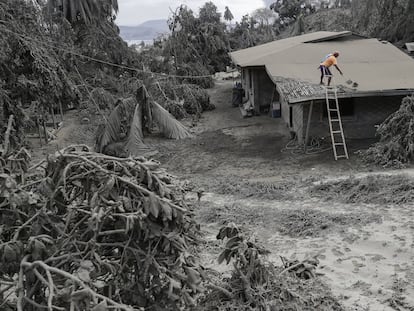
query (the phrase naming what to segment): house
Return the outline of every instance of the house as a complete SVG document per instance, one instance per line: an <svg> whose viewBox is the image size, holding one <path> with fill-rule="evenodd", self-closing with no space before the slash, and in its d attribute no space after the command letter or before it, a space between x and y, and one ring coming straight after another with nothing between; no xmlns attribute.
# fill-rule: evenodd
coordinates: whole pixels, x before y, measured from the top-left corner
<svg viewBox="0 0 414 311"><path fill-rule="evenodd" d="M339 51L338 65L345 74L341 77L336 69L332 69L334 76L333 81L337 86L339 103L344 131L346 138L370 138L375 136L376 126L384 121L388 116L399 108L402 97L414 93L414 60L410 57L388 42L362 37L348 31L338 32L321 31L288 38L230 53L232 60L241 69L242 83L245 93L249 94L254 105L256 113L262 113L270 109L281 107L280 115L291 131L295 132L300 143L302 143L306 134L325 137L330 135L326 109L325 88L319 84L320 78L319 64L324 56L333 51ZM351 79L358 83L349 85L345 83Z"/></svg>

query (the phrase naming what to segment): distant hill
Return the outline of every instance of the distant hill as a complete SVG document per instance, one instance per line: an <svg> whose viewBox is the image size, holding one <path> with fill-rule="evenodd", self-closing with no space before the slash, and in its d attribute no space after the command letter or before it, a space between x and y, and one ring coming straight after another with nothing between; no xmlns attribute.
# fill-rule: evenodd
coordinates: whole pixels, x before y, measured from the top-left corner
<svg viewBox="0 0 414 311"><path fill-rule="evenodd" d="M167 20L161 19L163 20L153 20L147 21L139 25L135 26L119 26L120 31L120 35L125 41L138 40L151 40L161 34L169 32L168 26L167 24Z"/></svg>

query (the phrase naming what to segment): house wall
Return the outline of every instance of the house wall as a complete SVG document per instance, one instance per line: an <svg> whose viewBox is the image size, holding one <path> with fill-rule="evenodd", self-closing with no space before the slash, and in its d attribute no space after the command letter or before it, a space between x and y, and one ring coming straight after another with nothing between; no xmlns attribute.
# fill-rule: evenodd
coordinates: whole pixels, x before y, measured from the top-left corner
<svg viewBox="0 0 414 311"><path fill-rule="evenodd" d="M297 104L295 105L290 105L282 95L280 98L282 114L282 118L291 132L294 132L298 139L301 144L303 141L302 137L304 137L304 125L306 128L306 123L302 122L306 118L307 121L307 115L308 114L304 115L304 105Z"/></svg>
<svg viewBox="0 0 414 311"><path fill-rule="evenodd" d="M394 96L390 97L372 97L354 98L354 112L353 116L341 116L344 133L346 138L371 138L375 137L376 130L375 126L381 124L386 118L400 107L401 101L404 96ZM323 110L326 104L324 100L314 102L309 136L327 137L330 136L327 116L323 114ZM292 106L302 106L301 112L300 109L294 110L294 120L303 120L295 125L294 129L298 136L303 139L305 135L310 104L306 103L306 104ZM339 105L341 105L341 99L339 99Z"/></svg>
<svg viewBox="0 0 414 311"><path fill-rule="evenodd" d="M285 123L289 126L289 111L290 107L288 103L283 96L281 97L280 98L281 108L282 112L281 116Z"/></svg>
<svg viewBox="0 0 414 311"><path fill-rule="evenodd" d="M269 109L272 98L272 93L274 89L274 85L264 68L258 67L251 67L247 68L242 68L242 84L243 88L247 94L252 97L255 108L256 113L259 114Z"/></svg>
<svg viewBox="0 0 414 311"><path fill-rule="evenodd" d="M299 143L302 143L305 133L306 124L302 121L307 118L307 112L305 115L304 110L304 106L302 105L293 105L291 110L292 116L292 126L289 126L291 131L296 133L297 138Z"/></svg>

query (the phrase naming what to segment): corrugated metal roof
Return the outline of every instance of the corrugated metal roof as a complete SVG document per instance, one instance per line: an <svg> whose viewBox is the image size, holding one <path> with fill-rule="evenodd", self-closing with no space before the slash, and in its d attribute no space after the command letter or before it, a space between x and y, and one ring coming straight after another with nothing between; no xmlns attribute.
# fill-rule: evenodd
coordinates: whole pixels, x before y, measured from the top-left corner
<svg viewBox="0 0 414 311"><path fill-rule="evenodd" d="M272 42L277 44L275 49L271 52L270 43L265 49L258 47L238 51L236 55L231 54L234 61L242 67L259 66L265 66L267 72L274 82L280 81L281 77L287 81L296 80L299 88L305 90L295 92L296 95L287 95L295 101L318 97L314 86L318 84L320 79L319 63L322 57L328 53L336 50L340 52L338 64L345 76L340 76L336 69L332 68L335 78L336 84L346 86L346 81L350 79L358 83L358 88L354 90L344 88L354 96L358 93L365 93L393 91L398 90L414 91L414 60L391 44L378 41L377 39L331 40L337 37L323 33L330 41L314 43L303 43L311 41L310 37L299 36L300 38L295 37ZM307 95L306 90L315 90L311 95ZM262 53L252 53L255 48ZM314 38L323 36L318 32ZM341 36L345 34L337 33Z"/></svg>
<svg viewBox="0 0 414 311"><path fill-rule="evenodd" d="M284 95L285 99L287 99L289 103L295 103L300 102L304 100L325 98L325 88L318 84L314 84L302 81L280 77L273 77L276 84L277 89L279 93ZM349 87L343 86L338 86L337 89L338 97L344 97L345 94L355 93L355 89Z"/></svg>

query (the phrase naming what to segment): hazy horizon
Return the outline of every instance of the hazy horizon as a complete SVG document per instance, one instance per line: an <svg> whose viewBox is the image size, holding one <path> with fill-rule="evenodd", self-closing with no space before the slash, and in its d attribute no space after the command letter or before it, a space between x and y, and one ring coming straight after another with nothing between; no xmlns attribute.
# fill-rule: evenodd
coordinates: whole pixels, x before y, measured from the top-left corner
<svg viewBox="0 0 414 311"><path fill-rule="evenodd" d="M118 0L119 8L119 12L116 19L116 24L123 26L137 26L147 21L154 20L163 20L168 18L172 12L182 4L186 5L196 13L198 13L200 7L202 7L208 1L202 0L184 0L180 1L176 0L169 1L163 0L143 0L139 1L135 0ZM224 13L225 6L228 6L235 18L235 20L240 20L243 15L250 13L256 9L266 7L272 1L266 0L251 0L247 1L243 0L216 0L218 1L211 1L217 6L220 13Z"/></svg>

